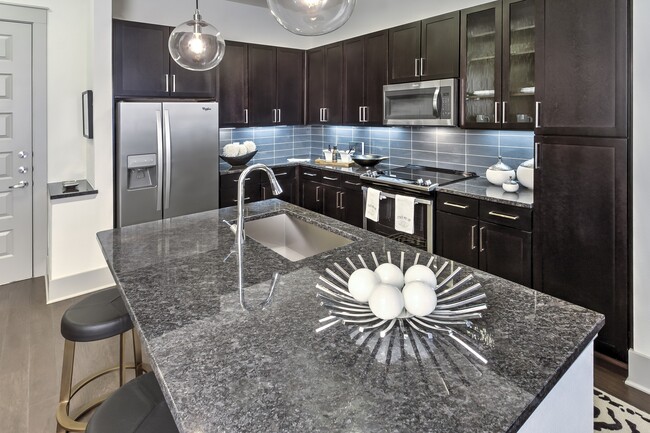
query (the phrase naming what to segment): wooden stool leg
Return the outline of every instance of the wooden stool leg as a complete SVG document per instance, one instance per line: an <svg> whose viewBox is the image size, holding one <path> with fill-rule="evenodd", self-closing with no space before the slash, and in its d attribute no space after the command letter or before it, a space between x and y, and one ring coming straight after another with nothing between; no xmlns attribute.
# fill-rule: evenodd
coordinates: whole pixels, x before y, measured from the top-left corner
<svg viewBox="0 0 650 433"><path fill-rule="evenodd" d="M143 371L142 358L142 354L141 343L136 331L134 327L131 332L132 332L133 348L134 357L135 373L136 377L141 375L145 372Z"/></svg>

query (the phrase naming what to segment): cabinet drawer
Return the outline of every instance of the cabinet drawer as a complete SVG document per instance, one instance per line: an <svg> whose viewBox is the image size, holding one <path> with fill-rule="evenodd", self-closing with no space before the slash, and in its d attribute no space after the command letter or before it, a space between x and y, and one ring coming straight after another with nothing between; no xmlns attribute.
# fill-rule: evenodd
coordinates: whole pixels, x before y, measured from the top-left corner
<svg viewBox="0 0 650 433"><path fill-rule="evenodd" d="M526 231L532 231L532 209L518 207L497 203L482 201L480 205L480 217L481 221L489 222Z"/></svg>
<svg viewBox="0 0 650 433"><path fill-rule="evenodd" d="M227 207L237 205L237 190L240 173L234 173L232 174L224 174L220 176L220 207ZM248 203L260 200L260 188L261 174L259 171L251 173L246 179L245 190L245 202Z"/></svg>
<svg viewBox="0 0 650 433"><path fill-rule="evenodd" d="M343 176L339 173L326 170L322 170L321 182L325 185L335 187L339 187L341 183Z"/></svg>
<svg viewBox="0 0 650 433"><path fill-rule="evenodd" d="M301 181L311 181L320 182L321 180L322 175L321 170L312 168L304 167L300 166L300 175Z"/></svg>
<svg viewBox="0 0 650 433"><path fill-rule="evenodd" d="M359 177L358 176L348 175L343 175L341 179L341 187L350 190L357 190L361 191L362 189L362 185L363 185Z"/></svg>
<svg viewBox="0 0 650 433"><path fill-rule="evenodd" d="M479 204L477 199L445 193L438 193L437 198L437 210L472 218L478 218L479 212Z"/></svg>

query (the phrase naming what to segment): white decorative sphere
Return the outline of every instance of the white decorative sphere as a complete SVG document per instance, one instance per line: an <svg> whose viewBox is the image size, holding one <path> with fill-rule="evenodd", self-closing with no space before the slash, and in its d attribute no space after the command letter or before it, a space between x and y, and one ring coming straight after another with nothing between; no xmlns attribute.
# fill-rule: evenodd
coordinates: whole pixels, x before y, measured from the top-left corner
<svg viewBox="0 0 650 433"><path fill-rule="evenodd" d="M365 268L361 268L352 273L348 281L348 289L351 295L359 302L367 302L372 292L381 281L379 275L370 269Z"/></svg>
<svg viewBox="0 0 650 433"><path fill-rule="evenodd" d="M393 264L385 263L378 266L375 270L381 280L382 283L394 286L400 289L404 286L404 276L400 268Z"/></svg>
<svg viewBox="0 0 650 433"><path fill-rule="evenodd" d="M425 283L434 289L437 285L437 281L435 273L428 267L423 265L413 265L407 270L405 274L404 279L405 284L415 281L420 281Z"/></svg>
<svg viewBox="0 0 650 433"><path fill-rule="evenodd" d="M404 307L404 299L400 290L394 286L386 284L379 284L372 292L369 299L369 306L372 312L379 318L385 320L391 320L397 318L401 313Z"/></svg>
<svg viewBox="0 0 650 433"><path fill-rule="evenodd" d="M405 307L408 312L416 316L425 316L433 312L437 304L437 297L435 292L430 285L420 281L414 281L406 284L402 292Z"/></svg>

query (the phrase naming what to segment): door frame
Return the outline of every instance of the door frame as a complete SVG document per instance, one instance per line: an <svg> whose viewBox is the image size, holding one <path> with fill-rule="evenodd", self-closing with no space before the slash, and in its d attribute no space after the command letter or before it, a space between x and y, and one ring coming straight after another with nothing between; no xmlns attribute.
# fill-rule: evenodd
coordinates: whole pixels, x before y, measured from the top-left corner
<svg viewBox="0 0 650 433"><path fill-rule="evenodd" d="M0 15L3 21L7 21L28 24L32 27L32 150L32 213L33 217L32 228L33 233L32 256L32 277L45 276L47 271L48 225L47 161L47 14L49 9L0 3Z"/></svg>

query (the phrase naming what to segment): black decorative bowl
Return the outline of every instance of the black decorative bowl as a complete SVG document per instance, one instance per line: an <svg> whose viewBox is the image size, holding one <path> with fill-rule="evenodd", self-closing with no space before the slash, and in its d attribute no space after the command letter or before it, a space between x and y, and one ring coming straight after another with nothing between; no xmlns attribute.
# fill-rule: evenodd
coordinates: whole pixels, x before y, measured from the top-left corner
<svg viewBox="0 0 650 433"><path fill-rule="evenodd" d="M366 167L372 167L385 160L389 159L389 157L376 154L356 155L356 154L352 156L352 160L359 165Z"/></svg>
<svg viewBox="0 0 650 433"><path fill-rule="evenodd" d="M222 160L234 167L244 166L254 157L257 152L257 150L253 151L244 155L233 157L223 155L219 155Z"/></svg>

